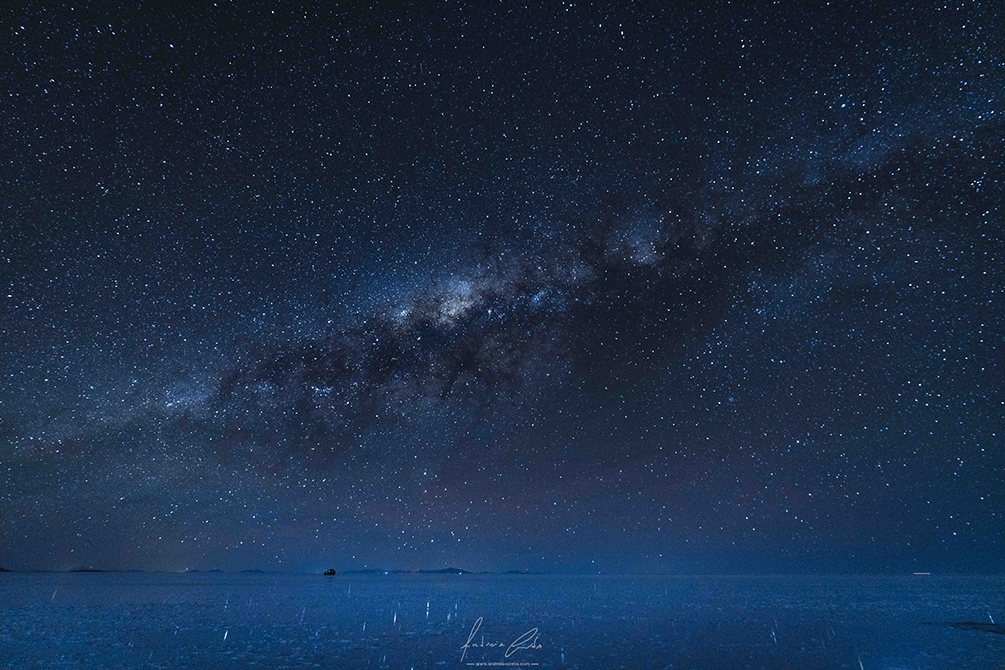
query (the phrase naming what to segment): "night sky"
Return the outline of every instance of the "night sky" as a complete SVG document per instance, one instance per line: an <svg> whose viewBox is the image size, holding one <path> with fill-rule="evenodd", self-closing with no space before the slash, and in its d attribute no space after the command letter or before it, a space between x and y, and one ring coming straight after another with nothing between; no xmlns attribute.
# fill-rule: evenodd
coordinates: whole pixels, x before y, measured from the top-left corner
<svg viewBox="0 0 1005 670"><path fill-rule="evenodd" d="M832 3L594 4L443 3L332 9L289 4L207 3L195 10L124 6L5 5L0 23L5 42L0 114L0 566L13 569L437 569L671 573L806 572L997 572L1005 570L1005 210L1005 19L999 1L904 5Z"/></svg>

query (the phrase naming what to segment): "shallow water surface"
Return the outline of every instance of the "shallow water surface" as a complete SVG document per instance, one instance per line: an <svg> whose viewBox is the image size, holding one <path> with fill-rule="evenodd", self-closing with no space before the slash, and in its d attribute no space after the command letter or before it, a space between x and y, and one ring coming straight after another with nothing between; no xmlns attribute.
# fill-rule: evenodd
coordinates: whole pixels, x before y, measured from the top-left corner
<svg viewBox="0 0 1005 670"><path fill-rule="evenodd" d="M0 669L65 668L444 668L511 667L597 670L608 668L757 668L885 670L1005 667L1005 577L746 576L732 577L497 575L337 575L82 573L0 573Z"/></svg>

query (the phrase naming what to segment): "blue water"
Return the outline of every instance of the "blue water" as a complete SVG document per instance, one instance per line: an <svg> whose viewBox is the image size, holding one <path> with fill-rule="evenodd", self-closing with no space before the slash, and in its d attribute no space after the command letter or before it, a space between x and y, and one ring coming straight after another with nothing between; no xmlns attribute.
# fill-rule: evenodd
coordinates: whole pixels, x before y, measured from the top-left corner
<svg viewBox="0 0 1005 670"><path fill-rule="evenodd" d="M759 668L884 670L1005 667L1005 600L1005 577L787 577L539 576L450 575L350 576L100 573L48 574L0 574L0 669L112 668L472 668L476 667L717 669ZM478 618L482 626L470 641L501 645L463 648ZM536 628L526 647L505 652L513 641Z"/></svg>

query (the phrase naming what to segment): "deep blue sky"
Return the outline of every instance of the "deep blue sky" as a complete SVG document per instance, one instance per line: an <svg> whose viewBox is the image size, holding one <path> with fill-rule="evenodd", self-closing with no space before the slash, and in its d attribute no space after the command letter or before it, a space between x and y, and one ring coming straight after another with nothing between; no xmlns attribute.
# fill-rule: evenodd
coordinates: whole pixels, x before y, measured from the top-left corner
<svg viewBox="0 0 1005 670"><path fill-rule="evenodd" d="M690 6L549 4L531 9L477 2L329 10L285 4L220 3L186 11L153 8L6 6L0 25L10 50L0 108L0 566L19 569L120 568L440 568L632 572L997 572L1005 568L1002 197L1005 76L999 3L917 3L892 10L873 3Z"/></svg>

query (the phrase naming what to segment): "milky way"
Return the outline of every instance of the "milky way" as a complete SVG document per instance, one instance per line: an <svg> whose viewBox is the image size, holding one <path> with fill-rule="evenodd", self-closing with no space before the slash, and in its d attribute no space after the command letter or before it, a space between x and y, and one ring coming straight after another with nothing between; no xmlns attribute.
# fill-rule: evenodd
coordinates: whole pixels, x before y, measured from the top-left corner
<svg viewBox="0 0 1005 670"><path fill-rule="evenodd" d="M2 314L0 565L19 568L356 567L643 571L881 571L1001 569L1002 402L1002 74L995 8L978 4L904 11L851 6L663 12L585 8L501 9L477 3L468 8L334 13L255 7L174 13L9 10L5 28L17 54L4 111Z"/></svg>

